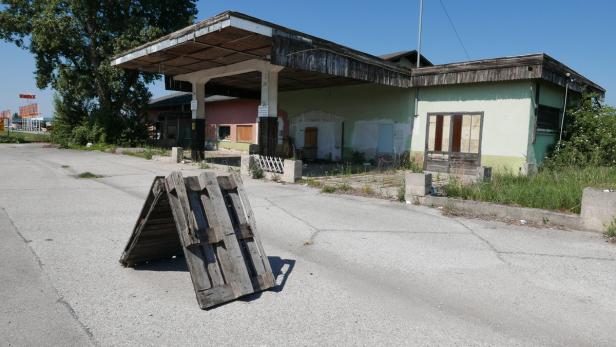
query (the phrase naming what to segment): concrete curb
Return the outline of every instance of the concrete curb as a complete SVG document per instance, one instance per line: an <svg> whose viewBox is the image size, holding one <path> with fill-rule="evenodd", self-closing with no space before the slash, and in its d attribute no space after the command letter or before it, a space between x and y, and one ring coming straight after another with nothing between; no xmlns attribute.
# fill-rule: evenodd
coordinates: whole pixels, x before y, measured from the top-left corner
<svg viewBox="0 0 616 347"><path fill-rule="evenodd" d="M510 206L478 201L466 200L445 197L427 196L415 197L416 201L423 205L451 209L465 215L480 217L487 217L492 219L526 221L530 225L592 231L599 232L598 230L589 230L584 227L580 215L576 214L563 213L540 209Z"/></svg>

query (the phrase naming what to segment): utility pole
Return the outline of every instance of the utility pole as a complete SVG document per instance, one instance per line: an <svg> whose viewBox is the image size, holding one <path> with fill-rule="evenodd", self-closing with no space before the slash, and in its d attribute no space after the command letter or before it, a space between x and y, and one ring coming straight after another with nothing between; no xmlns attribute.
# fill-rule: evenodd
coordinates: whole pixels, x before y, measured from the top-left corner
<svg viewBox="0 0 616 347"><path fill-rule="evenodd" d="M419 17L418 39L417 48L417 54L416 67L419 68L420 66L421 49L422 31L422 27L423 7L423 0L420 0Z"/></svg>

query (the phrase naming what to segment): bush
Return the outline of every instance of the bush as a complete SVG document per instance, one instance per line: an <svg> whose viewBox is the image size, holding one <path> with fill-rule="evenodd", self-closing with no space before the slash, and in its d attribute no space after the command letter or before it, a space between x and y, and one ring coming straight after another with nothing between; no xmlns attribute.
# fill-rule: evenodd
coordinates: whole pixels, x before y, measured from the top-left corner
<svg viewBox="0 0 616 347"><path fill-rule="evenodd" d="M583 95L580 105L566 114L566 123L563 133L563 140L552 152L545 165L553 168L565 166L616 166L616 109L612 107L599 105L594 95Z"/></svg>
<svg viewBox="0 0 616 347"><path fill-rule="evenodd" d="M254 163L251 163L250 168L251 177L254 179L260 179L264 177L264 172L262 168L258 165Z"/></svg>

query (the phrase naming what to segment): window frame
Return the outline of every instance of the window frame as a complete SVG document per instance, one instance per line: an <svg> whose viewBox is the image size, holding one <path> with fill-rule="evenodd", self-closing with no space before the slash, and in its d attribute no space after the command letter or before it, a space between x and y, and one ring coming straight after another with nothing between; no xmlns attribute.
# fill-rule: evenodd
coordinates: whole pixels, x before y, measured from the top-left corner
<svg viewBox="0 0 616 347"><path fill-rule="evenodd" d="M231 128L233 126L229 124L219 124L217 125L216 136L218 141L229 142L232 140L231 138L232 130ZM220 129L224 127L229 128L229 133L227 138L222 139L220 136Z"/></svg>
<svg viewBox="0 0 616 347"><path fill-rule="evenodd" d="M479 116L480 120L479 139L477 156L479 161L479 167L481 165L484 119L484 111L461 111L459 112L430 112L426 113L425 135L424 154L424 170L428 159L429 152L436 154L451 155L453 142L452 135L453 137L453 116L459 116L464 117L465 115L472 116ZM447 150L435 151L429 151L430 117L434 116L451 116L449 128L449 141ZM444 133L443 138L446 136ZM443 117L443 123L445 122Z"/></svg>

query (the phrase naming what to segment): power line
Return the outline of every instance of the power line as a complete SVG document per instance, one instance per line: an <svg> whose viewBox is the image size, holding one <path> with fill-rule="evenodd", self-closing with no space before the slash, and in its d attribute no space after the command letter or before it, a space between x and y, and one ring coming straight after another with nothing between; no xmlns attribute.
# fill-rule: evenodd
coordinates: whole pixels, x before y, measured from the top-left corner
<svg viewBox="0 0 616 347"><path fill-rule="evenodd" d="M442 0L439 0L441 6L448 19L451 26L460 44L463 49L468 60L471 60L470 56L458 32L454 24L452 19L449 14Z"/></svg>

